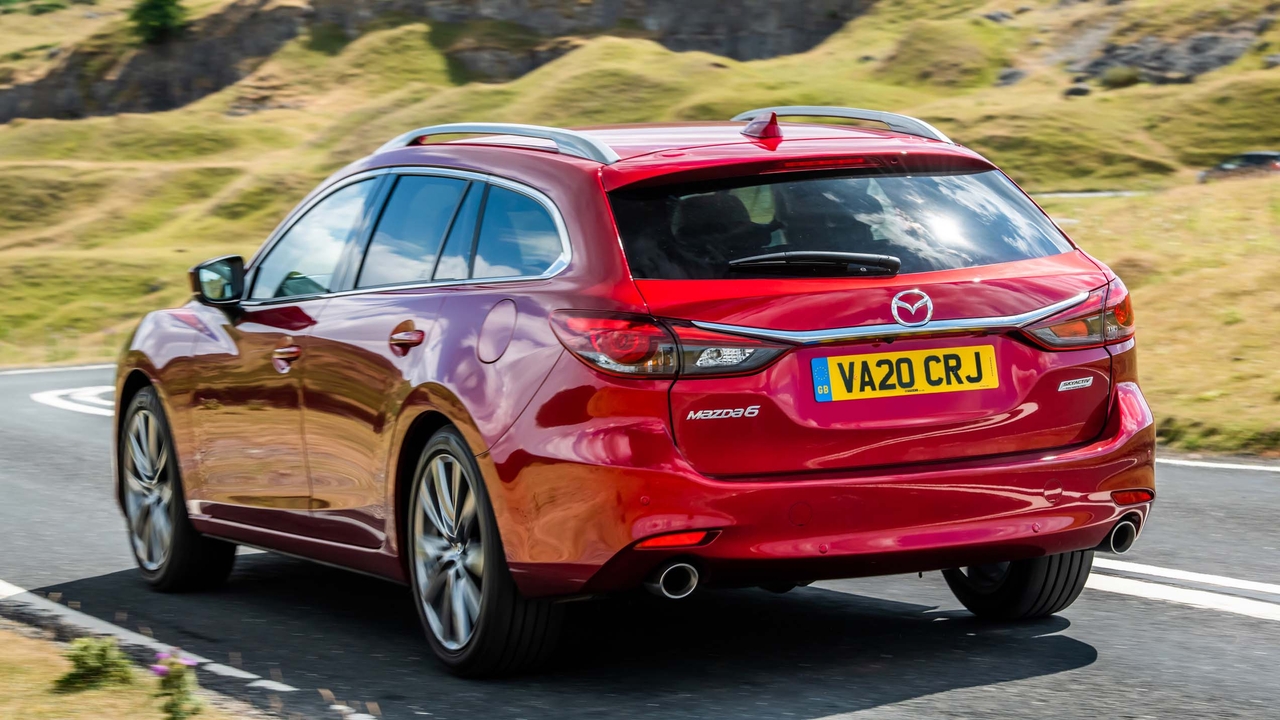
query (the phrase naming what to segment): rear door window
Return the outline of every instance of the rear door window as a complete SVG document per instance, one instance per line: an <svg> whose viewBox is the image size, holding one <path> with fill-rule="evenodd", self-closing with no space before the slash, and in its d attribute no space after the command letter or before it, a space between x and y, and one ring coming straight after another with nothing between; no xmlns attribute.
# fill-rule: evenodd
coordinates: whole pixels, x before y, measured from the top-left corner
<svg viewBox="0 0 1280 720"><path fill-rule="evenodd" d="M477 240L472 274L472 278L497 278L543 275L561 256L563 251L557 226L545 207L535 200L523 194L492 185L484 206L483 217Z"/></svg>
<svg viewBox="0 0 1280 720"><path fill-rule="evenodd" d="M729 279L761 276L747 268L731 268L730 261L764 254L794 251L844 252L895 256L901 261L901 274L973 267L1066 253L1072 247L1047 217L1004 175L996 171L926 175L825 176L779 176L730 182L615 191L609 197L633 276L660 279Z"/></svg>
<svg viewBox="0 0 1280 720"><path fill-rule="evenodd" d="M407 175L398 178L369 245L357 284L358 288L431 281L442 244L469 184L465 179L415 175Z"/></svg>

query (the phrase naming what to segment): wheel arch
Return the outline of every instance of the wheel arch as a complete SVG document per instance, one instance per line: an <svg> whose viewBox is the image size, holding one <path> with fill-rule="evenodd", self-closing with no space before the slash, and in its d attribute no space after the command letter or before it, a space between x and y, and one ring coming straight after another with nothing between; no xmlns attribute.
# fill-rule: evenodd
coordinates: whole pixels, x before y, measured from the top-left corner
<svg viewBox="0 0 1280 720"><path fill-rule="evenodd" d="M436 409L428 409L417 414L410 422L393 460L391 472L393 495L394 538L398 559L408 578L406 543L406 537L408 521L408 509L414 473L418 457L432 436L441 429L455 424L448 416Z"/></svg>

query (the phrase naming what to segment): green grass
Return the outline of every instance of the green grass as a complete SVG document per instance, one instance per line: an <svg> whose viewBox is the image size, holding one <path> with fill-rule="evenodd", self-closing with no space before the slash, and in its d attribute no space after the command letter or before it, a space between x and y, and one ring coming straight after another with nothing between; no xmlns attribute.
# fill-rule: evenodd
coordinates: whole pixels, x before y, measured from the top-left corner
<svg viewBox="0 0 1280 720"><path fill-rule="evenodd" d="M114 240L126 241L159 228L175 218L187 206L206 199L243 173L239 168L210 167L177 170L159 174L135 189L137 197L134 201L107 214L77 235L76 243L85 247L95 247Z"/></svg>
<svg viewBox="0 0 1280 720"><path fill-rule="evenodd" d="M33 167L0 170L0 233L6 234L55 224L98 202L106 194L112 173L98 173L73 176L64 169ZM0 238L0 248L4 244Z"/></svg>
<svg viewBox="0 0 1280 720"><path fill-rule="evenodd" d="M1274 149L1280 145L1280 74L1273 71L1259 71L1221 79L1213 84L1196 86L1169 98L1161 105L1159 114L1152 118L1152 131L1160 135L1170 147L1175 148L1181 162L1196 165L1208 165L1243 150Z"/></svg>
<svg viewBox="0 0 1280 720"><path fill-rule="evenodd" d="M4 622L0 627L0 641L5 649L0 655L0 718L57 718L61 720L161 720L160 704L154 697L158 684L155 678L140 670L135 672L134 682L121 686L88 687L70 687L59 683L59 678L72 669L72 663L63 656L64 646L18 633L14 625ZM230 720L230 716L221 710L210 708L198 716L202 720Z"/></svg>
<svg viewBox="0 0 1280 720"><path fill-rule="evenodd" d="M296 140L289 132L263 124L239 122L228 118L192 117L183 113L163 113L154 115L127 115L91 118L72 122L52 120L15 120L0 128L0 160L32 160L143 161L152 162L177 161L220 155L242 157L266 149L274 149L294 144Z"/></svg>
<svg viewBox="0 0 1280 720"><path fill-rule="evenodd" d="M1238 23L1253 20L1264 14L1275 10L1275 0L1128 0L1128 6L1116 34L1117 40L1135 39L1147 35L1170 37L1185 37L1196 32L1222 30Z"/></svg>
<svg viewBox="0 0 1280 720"><path fill-rule="evenodd" d="M991 86L1000 69L1010 64L1006 49L1014 40L1012 32L987 21L971 18L940 21L924 20L911 23L890 56L884 60L878 73L881 79L891 84L910 85L924 85L955 89Z"/></svg>

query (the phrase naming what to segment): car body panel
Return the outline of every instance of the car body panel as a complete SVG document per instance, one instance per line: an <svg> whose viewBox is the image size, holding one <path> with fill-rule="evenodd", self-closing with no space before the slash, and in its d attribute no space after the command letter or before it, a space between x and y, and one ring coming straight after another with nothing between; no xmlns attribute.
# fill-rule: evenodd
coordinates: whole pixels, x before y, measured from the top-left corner
<svg viewBox="0 0 1280 720"><path fill-rule="evenodd" d="M306 531L311 494L303 442L300 359L310 353L309 334L324 306L325 299L248 308L231 316L214 309L201 309L201 320L212 333L197 335L193 353L193 384L189 405L193 436L199 449L197 473L186 476L188 502L199 508L198 513L241 523ZM274 358L275 350L288 347L297 347L303 355L292 363Z"/></svg>
<svg viewBox="0 0 1280 720"><path fill-rule="evenodd" d="M496 475L488 484L505 514L518 514L519 533L502 533L509 563L523 592L544 595L602 592L636 585L659 562L678 555L702 562L709 583L722 571L726 583L798 580L921 571L961 565L960 559L1029 557L1096 546L1119 518L1133 511L1145 518L1146 507L1119 508L1109 499L1112 489L1154 488L1154 422L1136 384L1126 381L1110 389L1108 420L1098 439L1051 452L1021 452L980 459L859 470L715 479L698 472L672 444L661 381L625 382L605 379L565 356L530 405L541 411L522 415L515 428L490 453ZM667 551L634 550L636 542L659 533L719 529L720 535L708 545Z"/></svg>
<svg viewBox="0 0 1280 720"><path fill-rule="evenodd" d="M405 496L421 427L457 426L481 469L510 568L522 593L539 596L602 592L636 586L659 562L679 554L704 564L708 581L735 584L774 578L797 580L931 569L987 558L1009 559L1093 547L1122 515L1145 517L1150 505L1120 508L1109 499L1110 490L1153 486L1154 429L1136 380L1133 344L1072 353L1036 353L1011 335L896 340L893 349L984 342L1017 359L1002 390L958 404L925 397L878 403L878 420L816 405L799 366L819 352L854 353L878 349L874 342L794 349L761 373L699 385L693 380L618 378L598 372L562 347L547 319L556 310L600 311L801 331L893 322L888 303L900 288L917 285L934 296L939 320L1027 312L1108 282L1111 272L1080 251L1024 262L890 279L696 282L632 280L605 193L614 187L715 175L761 172L776 161L862 154L901 168L992 168L981 156L958 146L876 130L784 124L782 141L743 138L740 123L589 129L615 147L624 160L606 167L522 139L502 137L411 146L375 154L334 173L291 213L248 264L249 270L312 201L357 178L441 170L523 186L542 195L560 212L571 258L553 277L355 290L353 267L343 269L346 285L317 298L223 308L192 304L147 315L120 358L118 390L121 397L142 377L157 387L170 418L193 524L200 532L403 581ZM770 392L776 404L751 427L689 428L680 412ZM668 551L636 551L639 539L688 528L719 532L708 545ZM1059 378L1080 372L1099 377L1090 392L1063 400L1047 390ZM423 343L399 354L387 339L405 328L424 331ZM271 350L292 344L302 351L286 373L273 369ZM843 440L803 432L822 411ZM1021 411L1017 433L992 417ZM780 438L794 457L779 462Z"/></svg>

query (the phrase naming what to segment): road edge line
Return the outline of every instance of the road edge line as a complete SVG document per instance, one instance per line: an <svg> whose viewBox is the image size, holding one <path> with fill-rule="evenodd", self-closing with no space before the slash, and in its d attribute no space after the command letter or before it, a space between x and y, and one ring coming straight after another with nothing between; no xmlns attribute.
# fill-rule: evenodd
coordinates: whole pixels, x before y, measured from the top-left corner
<svg viewBox="0 0 1280 720"><path fill-rule="evenodd" d="M173 652L175 647L60 604L0 579L0 615L16 621L47 628L52 623L69 637L108 636L116 638L123 648L137 648L155 652ZM209 659L183 652L183 656L202 664L211 663Z"/></svg>
<svg viewBox="0 0 1280 720"><path fill-rule="evenodd" d="M1265 620L1280 621L1280 604L1266 602L1217 593L1094 573L1089 576L1084 588L1093 590L1119 594L1150 600L1167 602L1196 608L1220 611Z"/></svg>
<svg viewBox="0 0 1280 720"><path fill-rule="evenodd" d="M9 370L0 370L0 376L10 376L65 372L83 371L109 369L113 369L117 366L113 364L92 364L94 365L71 366L65 366L7 369Z"/></svg>
<svg viewBox="0 0 1280 720"><path fill-rule="evenodd" d="M1220 463L1205 461L1187 460L1167 458L1156 458L1155 463L1175 466L1212 469L1235 470L1280 473L1280 465L1259 465L1240 463Z"/></svg>
<svg viewBox="0 0 1280 720"><path fill-rule="evenodd" d="M58 640L67 640L83 637L112 637L131 658L143 665L153 664L156 653L175 653L179 648L65 606L0 579L0 616L20 623L53 631ZM182 657L195 661L198 667L227 680L235 680L245 687L276 692L297 692L298 688L276 681L265 682L262 677L253 673L224 665L187 651L181 651Z"/></svg>
<svg viewBox="0 0 1280 720"><path fill-rule="evenodd" d="M1132 573L1170 580L1200 583L1226 588L1251 591L1280 596L1280 585L1202 573L1098 557L1094 561L1094 568Z"/></svg>

